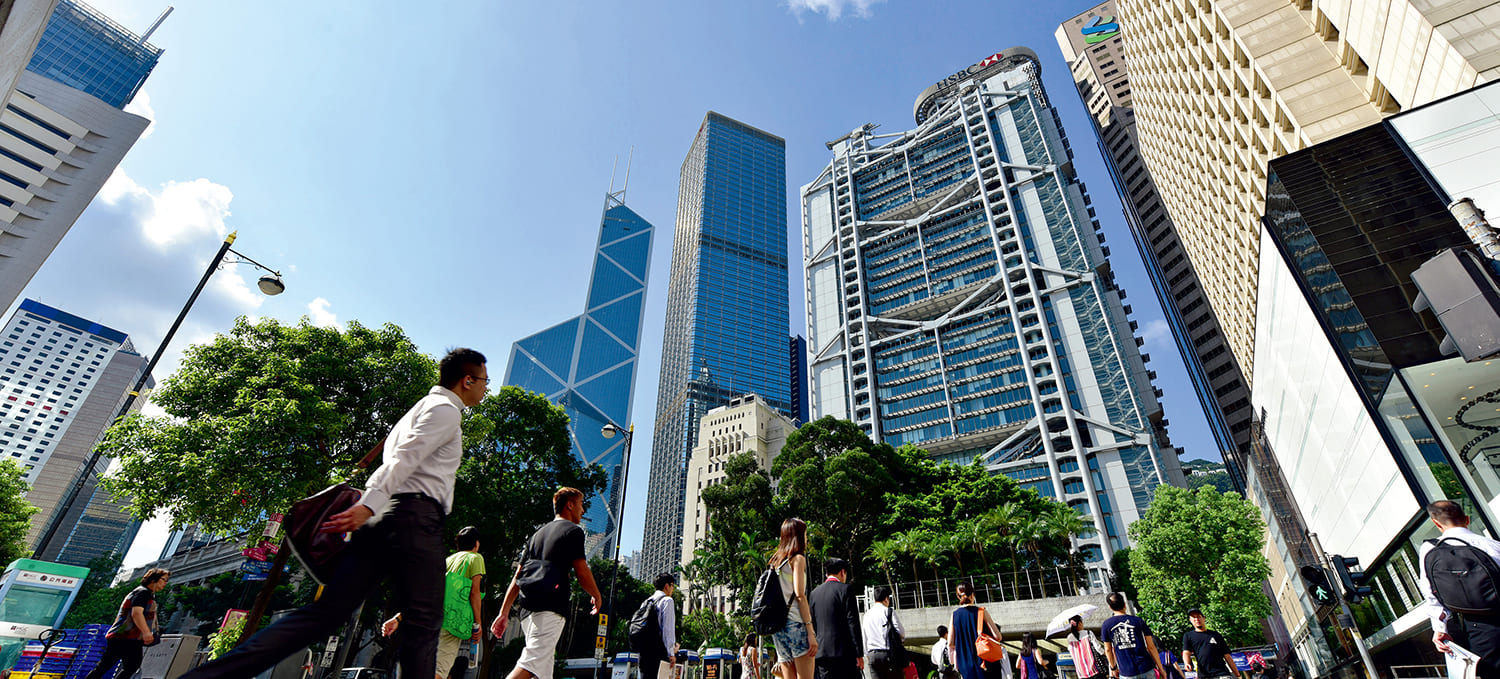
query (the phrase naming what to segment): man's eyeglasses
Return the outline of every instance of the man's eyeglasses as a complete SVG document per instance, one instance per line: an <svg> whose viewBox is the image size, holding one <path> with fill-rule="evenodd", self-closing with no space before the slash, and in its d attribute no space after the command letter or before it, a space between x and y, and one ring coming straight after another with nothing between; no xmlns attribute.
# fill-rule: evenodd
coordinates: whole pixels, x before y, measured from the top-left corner
<svg viewBox="0 0 1500 679"><path fill-rule="evenodd" d="M491 378L486 377L482 377L471 375L469 377L475 380L482 380L487 386L491 382Z"/></svg>

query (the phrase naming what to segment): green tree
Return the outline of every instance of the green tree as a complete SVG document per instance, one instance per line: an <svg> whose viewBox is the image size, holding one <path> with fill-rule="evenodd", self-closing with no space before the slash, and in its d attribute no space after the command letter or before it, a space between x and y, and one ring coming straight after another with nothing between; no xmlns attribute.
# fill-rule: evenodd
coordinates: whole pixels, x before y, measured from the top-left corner
<svg viewBox="0 0 1500 679"><path fill-rule="evenodd" d="M350 321L346 330L315 326L305 319L293 326L268 319L253 323L242 317L228 333L187 349L180 368L152 394L152 400L167 413L163 417L132 416L109 429L100 448L121 463L117 472L103 480L104 487L120 500L128 499L131 513L140 519L166 515L175 528L194 523L209 533L232 535L260 527L267 513L281 512L313 490L351 475L355 462L384 438L392 424L435 384L435 361L418 351L401 329L391 323L375 330Z"/></svg>
<svg viewBox="0 0 1500 679"><path fill-rule="evenodd" d="M507 586L513 569L512 562L536 527L553 519L552 495L560 486L571 486L583 492L586 499L593 498L608 480L601 465L583 466L572 452L566 412L543 396L514 386L504 386L467 411L464 421L465 454L456 476L453 510L446 523L450 538L465 526L475 525L481 529L480 552L485 557L490 585Z"/></svg>
<svg viewBox="0 0 1500 679"><path fill-rule="evenodd" d="M1127 547L1114 552L1110 560L1113 582L1112 590L1123 592L1130 600L1139 601L1139 595L1132 578L1130 566L1130 556L1131 548Z"/></svg>
<svg viewBox="0 0 1500 679"><path fill-rule="evenodd" d="M15 460L0 460L0 571L15 559L29 557L30 551L26 545L25 538L30 528L31 518L39 510L24 499L28 487L24 480L25 471Z"/></svg>
<svg viewBox="0 0 1500 679"><path fill-rule="evenodd" d="M683 617L679 626L679 643L683 649L695 649L705 646L714 647L737 648L743 635L738 634L734 622L724 615L706 607L698 607Z"/></svg>
<svg viewBox="0 0 1500 679"><path fill-rule="evenodd" d="M614 597L609 603L601 602L601 613L609 613L608 647L612 653L622 651L627 647L629 619L643 601L650 597L654 589L651 584L636 579L623 567L617 568L612 560L597 558L590 560L590 567L602 596L608 598L612 579L618 577ZM566 658L593 657L598 620L596 616L589 613L588 597L574 579L571 585L573 609L569 628L576 631L571 637Z"/></svg>
<svg viewBox="0 0 1500 679"><path fill-rule="evenodd" d="M1233 485L1226 471L1218 471L1210 473L1190 475L1186 477L1188 488L1194 490L1205 486L1214 488L1222 493L1228 493L1235 492Z"/></svg>
<svg viewBox="0 0 1500 679"><path fill-rule="evenodd" d="M802 427L790 434L771 471L779 483L777 499L781 517L797 516L827 531L827 539L813 546L829 555L842 557L854 564L863 564L870 546L882 532L880 521L887 509L886 494L898 488L893 473L902 471L901 459L890 445L872 443L867 435L852 422L825 417Z"/></svg>
<svg viewBox="0 0 1500 679"><path fill-rule="evenodd" d="M1137 589L1143 618L1168 639L1179 635L1189 627L1185 612L1194 607L1200 608L1233 646L1260 640L1260 621L1272 611L1261 589L1261 581L1271 573L1261 552L1265 528L1258 509L1240 496L1205 487L1195 491L1162 485L1144 515L1128 529L1133 546L1129 555L1131 580Z"/></svg>
<svg viewBox="0 0 1500 679"><path fill-rule="evenodd" d="M709 530L703 544L694 554L692 584L705 586L722 585L728 587L734 597L747 606L756 577L765 566L765 560L781 518L773 509L773 496L769 477L750 452L729 456L724 463L725 476L721 482L703 489L702 498L706 510Z"/></svg>
<svg viewBox="0 0 1500 679"><path fill-rule="evenodd" d="M89 572L75 597L75 603L70 609L62 624L63 628L76 629L85 624L99 623L98 619L81 617L79 613L81 602L88 600L101 590L110 589L120 569L124 556L115 552L109 552L93 559L87 565ZM114 603L118 607L119 600Z"/></svg>

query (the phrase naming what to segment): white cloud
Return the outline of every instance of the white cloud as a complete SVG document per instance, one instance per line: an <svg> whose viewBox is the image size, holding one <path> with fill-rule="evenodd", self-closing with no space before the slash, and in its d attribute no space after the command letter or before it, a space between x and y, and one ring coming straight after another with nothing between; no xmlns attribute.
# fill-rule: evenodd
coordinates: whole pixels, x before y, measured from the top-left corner
<svg viewBox="0 0 1500 679"><path fill-rule="evenodd" d="M1173 338L1168 324L1163 319L1153 319L1146 322L1140 334L1145 343L1146 352L1159 351L1169 351L1173 349Z"/></svg>
<svg viewBox="0 0 1500 679"><path fill-rule="evenodd" d="M124 111L130 113L141 116L151 121L140 136L138 141L143 140L150 136L154 131L156 116L154 109L151 105L149 94L143 90L137 93L130 103L125 106Z"/></svg>
<svg viewBox="0 0 1500 679"><path fill-rule="evenodd" d="M841 18L847 9L856 17L865 18L870 17L870 7L884 0L786 0L787 7L800 19L804 12L823 13L829 21L835 21Z"/></svg>
<svg viewBox="0 0 1500 679"><path fill-rule="evenodd" d="M329 301L319 296L307 305L309 316L313 324L322 327L332 327L343 328L338 322L336 314L330 311L330 305Z"/></svg>

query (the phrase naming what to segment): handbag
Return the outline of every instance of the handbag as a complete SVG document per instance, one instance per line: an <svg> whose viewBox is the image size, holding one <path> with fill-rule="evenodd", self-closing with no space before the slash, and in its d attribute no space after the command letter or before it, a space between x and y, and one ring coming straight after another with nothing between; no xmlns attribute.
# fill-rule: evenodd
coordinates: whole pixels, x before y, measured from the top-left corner
<svg viewBox="0 0 1500 679"><path fill-rule="evenodd" d="M914 662L909 662L904 669L903 674L904 679L919 679L919 673Z"/></svg>
<svg viewBox="0 0 1500 679"><path fill-rule="evenodd" d="M363 493L346 483L337 483L295 503L286 515L285 524L287 534L285 543L312 578L320 585L326 585L333 576L339 560L348 544L343 534L322 532L321 526L333 516L357 504ZM386 443L384 439L366 454L355 466L364 469L383 450Z"/></svg>
<svg viewBox="0 0 1500 679"><path fill-rule="evenodd" d="M987 614L984 609L980 608L977 622L980 629L976 636L975 643L976 655L985 662L993 662L1002 660L1005 656L1005 650L997 638L989 634L990 626Z"/></svg>

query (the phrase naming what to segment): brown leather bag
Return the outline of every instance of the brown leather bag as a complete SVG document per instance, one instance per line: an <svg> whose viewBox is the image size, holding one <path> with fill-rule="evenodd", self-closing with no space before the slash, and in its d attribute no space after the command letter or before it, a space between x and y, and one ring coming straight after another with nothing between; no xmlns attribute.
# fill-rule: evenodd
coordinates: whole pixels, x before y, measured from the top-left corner
<svg viewBox="0 0 1500 679"><path fill-rule="evenodd" d="M285 525L287 533L285 543L318 585L325 585L333 575L339 559L348 544L344 533L324 533L320 527L333 516L354 506L362 496L362 492L345 483L337 483L294 504L286 516ZM386 443L383 439L355 465L365 469L383 450Z"/></svg>

